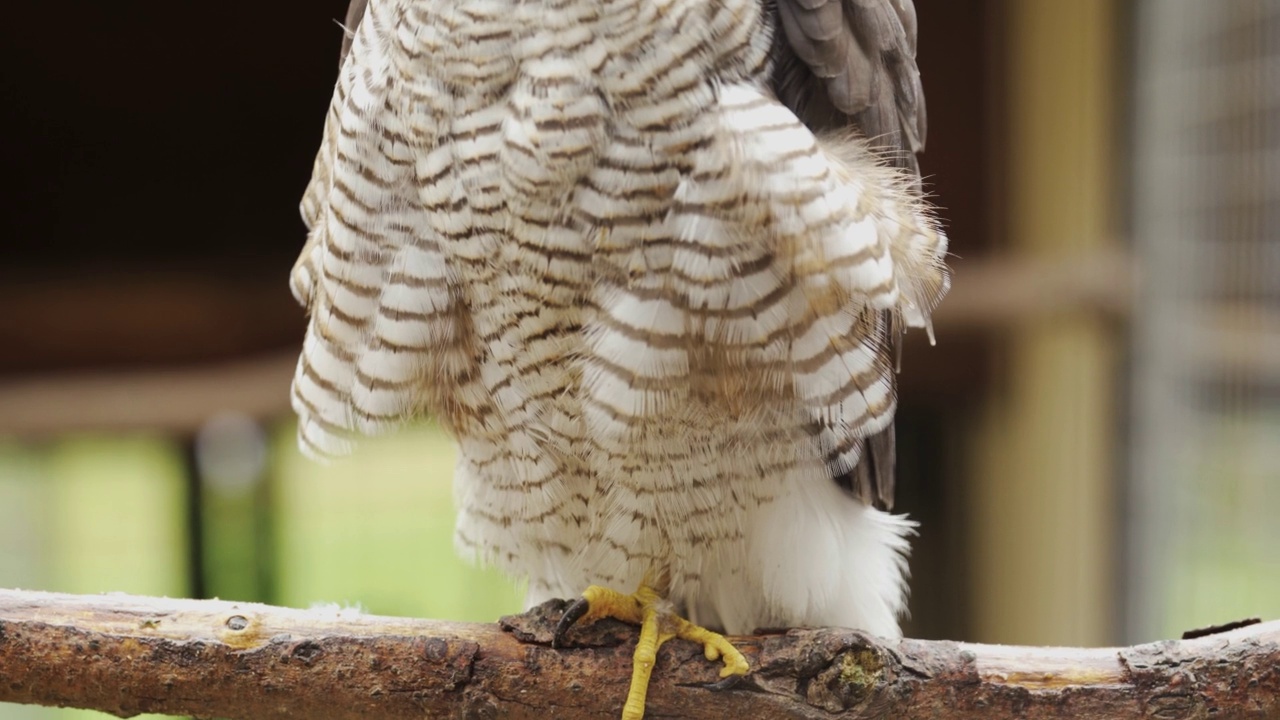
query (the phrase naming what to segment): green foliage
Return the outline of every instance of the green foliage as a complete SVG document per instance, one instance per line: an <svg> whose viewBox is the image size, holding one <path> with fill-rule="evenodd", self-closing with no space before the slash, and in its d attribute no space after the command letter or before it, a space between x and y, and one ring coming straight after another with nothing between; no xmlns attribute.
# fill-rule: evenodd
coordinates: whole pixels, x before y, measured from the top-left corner
<svg viewBox="0 0 1280 720"><path fill-rule="evenodd" d="M323 466L289 451L278 452L276 516L279 602L300 607L317 602L355 603L374 613L489 622L521 607L516 589L495 571L470 567L453 553L452 476L455 458L452 443L438 430L427 425L363 443L353 456ZM275 446L293 446L293 428L282 429Z"/></svg>
<svg viewBox="0 0 1280 720"><path fill-rule="evenodd" d="M260 483L240 488L203 487L202 500L204 582L211 595L301 607L328 602L357 605L372 613L488 622L520 608L521 592L497 572L468 566L453 553L452 444L440 431L428 425L362 444L354 457L324 465L299 456L291 425L279 428L272 438L272 461ZM41 445L0 442L0 586L82 593L117 591L184 597L191 589L186 469L180 444L161 437L138 435L119 437L73 437ZM96 712L0 704L0 720L63 720L107 717Z"/></svg>

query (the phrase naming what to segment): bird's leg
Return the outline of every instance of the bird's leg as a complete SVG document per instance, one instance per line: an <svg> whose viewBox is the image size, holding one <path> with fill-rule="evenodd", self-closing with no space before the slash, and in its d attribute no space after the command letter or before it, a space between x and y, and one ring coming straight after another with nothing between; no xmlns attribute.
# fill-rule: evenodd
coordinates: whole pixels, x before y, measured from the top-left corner
<svg viewBox="0 0 1280 720"><path fill-rule="evenodd" d="M643 717L647 690L658 650L667 640L677 637L695 642L703 646L707 660L723 660L724 666L719 674L723 678L738 678L747 673L749 668L746 659L724 636L694 624L676 614L673 605L645 582L633 594L627 595L601 586L589 586L581 597L569 606L557 625L553 645L558 646L570 627L579 620L593 621L605 617L611 617L628 623L640 625L640 636L633 657L632 679L622 716L623 720L639 720Z"/></svg>

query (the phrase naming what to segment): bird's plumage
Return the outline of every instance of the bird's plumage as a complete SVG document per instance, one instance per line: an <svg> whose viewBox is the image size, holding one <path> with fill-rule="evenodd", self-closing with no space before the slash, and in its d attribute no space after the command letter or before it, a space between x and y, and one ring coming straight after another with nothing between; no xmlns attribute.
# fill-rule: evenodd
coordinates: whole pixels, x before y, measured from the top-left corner
<svg viewBox="0 0 1280 720"><path fill-rule="evenodd" d="M892 169L838 123L808 127L780 99L809 80L775 86L774 14L790 17L804 37L791 45L841 113L884 119L883 80L863 78L864 65L898 83L894 58L915 53L909 0L843 0L843 57L827 46L822 1L780 0L776 10L753 0L375 0L362 10L342 66L303 212L311 234L291 277L294 293L312 312L292 392L302 448L319 456L346 453L357 434L379 432L418 412L435 416L457 439L458 548L530 581L530 601L577 594L590 583L632 588L649 575L697 621L741 632L764 626L841 624L894 635L903 605L907 521L872 507L892 500L894 353L898 324L922 325L946 288L945 240L913 189L914 176ZM917 98L893 103L899 130L876 138L913 154L924 130ZM863 18L897 19L886 31L862 28ZM841 56L851 76L827 75Z"/></svg>
<svg viewBox="0 0 1280 720"><path fill-rule="evenodd" d="M924 98L916 57L917 24L913 0L776 0L776 12L781 27L774 40L774 87L780 100L794 111L811 129L822 130L854 126L894 163L918 175L916 154L923 150L927 130Z"/></svg>

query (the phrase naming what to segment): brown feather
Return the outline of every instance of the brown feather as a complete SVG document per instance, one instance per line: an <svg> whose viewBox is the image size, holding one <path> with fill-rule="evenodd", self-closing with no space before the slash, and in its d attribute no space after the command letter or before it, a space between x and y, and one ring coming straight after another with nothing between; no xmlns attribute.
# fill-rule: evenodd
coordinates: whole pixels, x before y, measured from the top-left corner
<svg viewBox="0 0 1280 720"><path fill-rule="evenodd" d="M927 129L925 103L916 61L917 21L913 0L772 0L779 31L775 33L773 52L775 91L779 99L815 132L855 127L889 163L911 175L918 190L920 177L917 156L924 149ZM892 424L878 434L865 438L860 464L850 472L833 471L836 481L864 502L886 510L893 506L895 483L895 432ZM880 320L886 329L886 352L895 362L901 347L901 333L887 312Z"/></svg>

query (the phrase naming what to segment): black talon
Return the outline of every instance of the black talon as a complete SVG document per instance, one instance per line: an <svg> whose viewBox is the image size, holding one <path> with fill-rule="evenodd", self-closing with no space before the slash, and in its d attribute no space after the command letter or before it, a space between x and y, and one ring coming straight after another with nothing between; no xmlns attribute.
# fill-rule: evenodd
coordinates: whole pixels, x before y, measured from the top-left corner
<svg viewBox="0 0 1280 720"><path fill-rule="evenodd" d="M558 648L562 646L564 638L570 628L589 611L589 602L584 598L578 598L567 607L557 624L551 643L553 648Z"/></svg>
<svg viewBox="0 0 1280 720"><path fill-rule="evenodd" d="M743 679L744 675L735 674L724 678L716 682L710 683L703 686L706 689L714 691L722 691L731 689L736 686Z"/></svg>

